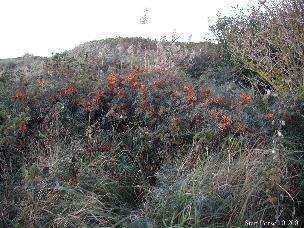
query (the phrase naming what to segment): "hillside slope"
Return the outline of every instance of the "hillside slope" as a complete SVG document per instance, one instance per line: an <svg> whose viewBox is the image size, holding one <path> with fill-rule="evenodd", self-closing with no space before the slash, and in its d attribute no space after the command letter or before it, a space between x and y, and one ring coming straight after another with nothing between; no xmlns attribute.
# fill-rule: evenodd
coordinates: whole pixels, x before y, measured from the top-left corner
<svg viewBox="0 0 304 228"><path fill-rule="evenodd" d="M295 175L298 169L289 163L294 159L292 152L300 148L302 142L288 138L291 130L301 132L296 127L303 123L294 113L283 111L276 93L270 90L264 93L244 79L243 71L223 57L220 46L212 43L178 43L160 42L138 38L119 38L89 42L62 53L55 54L50 58L26 56L15 59L0 60L0 173L1 225L5 227L17 226L24 227L166 227L243 226L250 222L268 221L277 224L288 219L295 224L299 222L301 193L299 176Z"/></svg>

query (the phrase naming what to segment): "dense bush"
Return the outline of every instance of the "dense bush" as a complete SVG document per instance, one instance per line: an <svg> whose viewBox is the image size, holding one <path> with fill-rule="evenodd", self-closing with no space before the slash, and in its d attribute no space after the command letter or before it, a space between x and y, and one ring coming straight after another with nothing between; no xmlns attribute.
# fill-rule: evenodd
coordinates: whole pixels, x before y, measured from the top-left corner
<svg viewBox="0 0 304 228"><path fill-rule="evenodd" d="M304 42L304 26L303 22L304 18L304 8L303 1L299 0L282 0L278 1L268 1L258 6L252 7L249 11L239 10L238 14L230 17L220 16L217 22L212 28L221 43L226 50L226 55L242 66L255 72L264 80L266 80L273 88L279 92L280 96L287 95L295 97L303 93L303 82L304 74L303 70Z"/></svg>
<svg viewBox="0 0 304 228"><path fill-rule="evenodd" d="M195 45L159 43L137 39L117 39L84 44L73 51L57 54L47 59L39 59L29 56L18 61L15 67L2 66L0 128L1 134L0 169L1 185L1 221L4 226L72 227L87 226L91 227L120 226L169 226L244 225L246 220L262 219L273 222L284 219L297 219L299 213L300 177L293 174L301 169L291 169L288 165L289 154L286 150L300 148L301 140L291 141L285 134L293 123L294 113L302 113L298 110L288 111L273 93L262 95L257 90L240 87L231 75L231 65L217 55L218 45L204 43Z"/></svg>

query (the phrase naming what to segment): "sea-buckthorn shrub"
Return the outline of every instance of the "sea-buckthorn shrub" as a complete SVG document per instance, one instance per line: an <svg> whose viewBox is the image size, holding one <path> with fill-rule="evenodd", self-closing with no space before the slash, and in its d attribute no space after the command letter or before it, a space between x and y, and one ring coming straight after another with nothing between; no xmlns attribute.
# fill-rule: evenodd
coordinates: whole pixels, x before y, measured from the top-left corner
<svg viewBox="0 0 304 228"><path fill-rule="evenodd" d="M291 100L303 93L303 63L304 49L303 44L304 40L303 29L304 31L303 18L304 12L303 1L299 0L292 1L286 0L280 1L267 1L246 11L239 10L237 15L231 16L220 16L215 24L212 28L225 49L227 55L235 62L246 68L258 73L259 77L268 82L275 90L279 91L280 96L292 95Z"/></svg>
<svg viewBox="0 0 304 228"><path fill-rule="evenodd" d="M67 52L43 60L42 69L38 75L24 70L24 75L19 75L23 63L15 67L18 71L9 71L1 85L1 96L0 130L6 134L1 134L1 159L3 182L6 189L16 189L16 194L25 196L18 197L18 203L13 209L9 203L13 201L7 190L3 214L13 216L15 224L26 226L42 225L69 226L73 225L86 226L100 226L125 225L140 217L155 219L154 223L160 224L159 218L164 218L167 212L162 215L153 214L151 207L147 212L140 211L148 195L161 183L157 173L169 164L178 165L191 175L196 172L196 161L202 161L202 166L208 156L218 156L223 164L232 161L236 163L234 171L239 167L246 171L241 165L242 158L248 162L252 149L260 149L269 152L282 146L277 140L284 119L286 129L292 120L290 113L284 111L274 93L261 94L253 89L242 88L234 81L230 71L226 72L228 79L225 83L225 68L211 70L203 67L199 77L194 77L186 70L192 63L192 56L183 68L180 64L191 50L168 46L142 44L147 48L144 56L140 43L134 43L133 48L138 50L132 53L127 42L120 44L115 41L112 48L103 46L99 50L96 42L92 47L109 55L95 53ZM176 197L183 202L176 207L182 207L192 198L186 194L185 204L182 198ZM243 191L239 185L233 183L234 179L230 183L238 188L235 194ZM297 190L290 186L289 195L297 194ZM274 202L274 195L269 194L271 205L281 201ZM221 204L219 200L215 200L213 211ZM244 215L253 212L245 207ZM12 182L7 176L14 176L16 182ZM194 57L200 50L193 49ZM183 182L184 173L177 182ZM225 211L227 216L234 208ZM261 198L267 200L266 196L261 193ZM128 59L127 55L132 55L133 60ZM186 192L177 190L178 195ZM173 48L167 52L164 47ZM257 161L263 160L257 155ZM256 205L256 201L252 200L252 205ZM207 181L209 187L212 181ZM17 185L23 187L13 188ZM170 225L166 219L165 224ZM69 208L65 210L67 203Z"/></svg>

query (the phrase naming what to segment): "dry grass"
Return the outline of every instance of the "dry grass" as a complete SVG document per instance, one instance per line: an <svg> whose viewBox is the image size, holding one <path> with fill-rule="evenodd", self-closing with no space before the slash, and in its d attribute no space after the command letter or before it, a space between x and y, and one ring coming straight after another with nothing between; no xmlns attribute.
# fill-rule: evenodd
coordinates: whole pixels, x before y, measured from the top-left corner
<svg viewBox="0 0 304 228"><path fill-rule="evenodd" d="M195 162L195 167L190 171L181 172L180 167L186 168L182 165L176 165L178 167L165 170L159 174L160 178L160 184L150 196L150 200L147 208L149 212L160 224L172 227L189 226L198 227L210 225L220 225L225 224L230 227L241 227L245 225L245 221L266 221L277 222L288 218L292 219L294 215L293 199L289 191L290 177L286 166L287 158L283 152L277 151L274 153L270 150L264 150L252 149L254 150L236 151L222 151L220 155L213 154L208 156L204 153Z"/></svg>

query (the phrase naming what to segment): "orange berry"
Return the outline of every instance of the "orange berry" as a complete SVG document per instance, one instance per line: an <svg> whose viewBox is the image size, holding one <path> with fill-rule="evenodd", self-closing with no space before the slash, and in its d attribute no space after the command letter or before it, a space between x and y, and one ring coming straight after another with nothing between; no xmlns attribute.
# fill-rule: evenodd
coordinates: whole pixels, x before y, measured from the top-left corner
<svg viewBox="0 0 304 228"><path fill-rule="evenodd" d="M178 130L180 126L180 122L181 122L179 117L178 116L174 116L172 120L173 124L174 130Z"/></svg>
<svg viewBox="0 0 304 228"><path fill-rule="evenodd" d="M211 111L207 114L211 117L217 119L222 117L223 116L223 112L221 111L216 111L218 112L214 111Z"/></svg>
<svg viewBox="0 0 304 228"><path fill-rule="evenodd" d="M65 96L69 96L75 94L77 91L75 87L74 86L71 86L67 87L67 88L63 90L63 95Z"/></svg>
<svg viewBox="0 0 304 228"><path fill-rule="evenodd" d="M276 115L272 112L270 112L265 115L265 119L270 121L274 120L275 116Z"/></svg>
<svg viewBox="0 0 304 228"><path fill-rule="evenodd" d="M245 94L241 94L240 97L241 104L246 105L251 103L252 101L252 97L249 95Z"/></svg>
<svg viewBox="0 0 304 228"><path fill-rule="evenodd" d="M127 113L128 108L127 105L124 104L120 106L119 109L121 113Z"/></svg>
<svg viewBox="0 0 304 228"><path fill-rule="evenodd" d="M82 106L85 111L92 111L97 109L98 107L99 106L95 103L90 102L85 100L84 102L83 100Z"/></svg>
<svg viewBox="0 0 304 228"><path fill-rule="evenodd" d="M188 101L193 103L197 101L197 97L194 95L191 95L187 96L187 99Z"/></svg>
<svg viewBox="0 0 304 228"><path fill-rule="evenodd" d="M157 79L153 82L153 86L157 89L161 89L163 86L163 81L159 79Z"/></svg>
<svg viewBox="0 0 304 228"><path fill-rule="evenodd" d="M28 126L24 123L23 123L19 125L19 130L21 133L25 133L28 132Z"/></svg>
<svg viewBox="0 0 304 228"><path fill-rule="evenodd" d="M14 100L21 100L25 98L25 96L21 91L17 91L16 94L11 98Z"/></svg>
<svg viewBox="0 0 304 228"><path fill-rule="evenodd" d="M221 130L225 130L231 127L232 123L232 116L225 116L221 119L223 120L218 124L218 126Z"/></svg>
<svg viewBox="0 0 304 228"><path fill-rule="evenodd" d="M202 91L203 96L207 97L211 95L211 93L210 89L206 88L203 88Z"/></svg>
<svg viewBox="0 0 304 228"><path fill-rule="evenodd" d="M184 86L184 90L186 93L191 94L195 92L195 91L192 85L188 84Z"/></svg>
<svg viewBox="0 0 304 228"><path fill-rule="evenodd" d="M214 99L214 103L218 105L223 105L224 101L224 98L222 97L218 97Z"/></svg>
<svg viewBox="0 0 304 228"><path fill-rule="evenodd" d="M136 90L140 88L141 86L141 84L137 82L135 82L131 84L131 88L134 90Z"/></svg>
<svg viewBox="0 0 304 228"><path fill-rule="evenodd" d="M104 91L98 91L95 96L95 100L98 101L100 101L103 97L104 99L105 93Z"/></svg>

